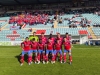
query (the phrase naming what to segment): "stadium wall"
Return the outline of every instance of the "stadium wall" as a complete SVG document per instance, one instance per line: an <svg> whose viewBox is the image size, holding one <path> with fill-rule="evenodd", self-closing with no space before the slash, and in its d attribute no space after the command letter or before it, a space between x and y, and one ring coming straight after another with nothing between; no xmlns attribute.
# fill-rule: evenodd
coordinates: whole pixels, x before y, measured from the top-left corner
<svg viewBox="0 0 100 75"><path fill-rule="evenodd" d="M21 45L19 44L23 41L0 41L0 46L14 46ZM70 36L72 37L72 41L75 40L80 40L80 43L78 44L82 44L86 43L87 40L88 42L88 37L85 35L81 35L77 36ZM48 38L50 36L48 35L44 35ZM53 35L53 37L56 37L56 35ZM64 35L61 36L64 37ZM40 36L39 34L38 36ZM23 39L22 38L22 40L23 40Z"/></svg>

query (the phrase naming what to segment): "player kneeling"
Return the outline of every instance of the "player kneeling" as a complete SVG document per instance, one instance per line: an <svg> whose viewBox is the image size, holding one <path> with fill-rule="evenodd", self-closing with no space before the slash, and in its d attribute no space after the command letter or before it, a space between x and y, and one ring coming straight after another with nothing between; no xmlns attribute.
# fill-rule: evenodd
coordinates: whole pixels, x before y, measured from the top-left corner
<svg viewBox="0 0 100 75"><path fill-rule="evenodd" d="M48 41L48 42L46 46L47 50L46 48L46 61L48 64L48 54L51 53L52 57L52 61L51 62L53 65L54 61L54 55L53 48L53 44L49 38Z"/></svg>
<svg viewBox="0 0 100 75"><path fill-rule="evenodd" d="M71 43L69 39L68 41L65 37L64 39L64 43L63 41L64 49L64 63L66 63L66 55L67 51L69 55L70 65L72 63L72 59L71 50Z"/></svg>
<svg viewBox="0 0 100 75"><path fill-rule="evenodd" d="M43 64L45 64L45 53L44 46L44 42L43 44L41 39L40 38L38 45L38 65L40 62L42 58Z"/></svg>
<svg viewBox="0 0 100 75"><path fill-rule="evenodd" d="M26 37L24 42L21 43L21 47L23 51L22 50L21 61L20 59L21 63L21 67L23 65L24 61L24 55L27 54L28 54L28 63L30 66L31 59L30 61L31 55L29 54L31 54L30 50L30 46L31 44L29 40L28 41L28 37Z"/></svg>
<svg viewBox="0 0 100 75"><path fill-rule="evenodd" d="M34 62L35 63L38 61L37 56L38 43L34 40L36 39L34 37L33 40L31 42L31 62L32 64L32 59L33 53L35 53Z"/></svg>
<svg viewBox="0 0 100 75"><path fill-rule="evenodd" d="M54 55L55 61L58 55L59 52L60 56L60 61L62 64L62 43L61 45L60 40L57 40L54 46L54 50L55 48L54 53Z"/></svg>

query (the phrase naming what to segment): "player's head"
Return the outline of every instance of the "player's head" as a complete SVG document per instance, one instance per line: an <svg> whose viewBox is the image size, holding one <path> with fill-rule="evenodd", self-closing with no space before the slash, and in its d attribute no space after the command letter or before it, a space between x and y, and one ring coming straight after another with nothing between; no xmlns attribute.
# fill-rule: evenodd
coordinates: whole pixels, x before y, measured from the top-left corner
<svg viewBox="0 0 100 75"><path fill-rule="evenodd" d="M42 31L41 36L44 37L44 33Z"/></svg>
<svg viewBox="0 0 100 75"><path fill-rule="evenodd" d="M64 37L64 42L66 42L66 37Z"/></svg>
<svg viewBox="0 0 100 75"><path fill-rule="evenodd" d="M52 34L51 33L49 38L51 39L52 38Z"/></svg>
<svg viewBox="0 0 100 75"><path fill-rule="evenodd" d="M68 37L69 35L70 34L66 33L65 36Z"/></svg>
<svg viewBox="0 0 100 75"><path fill-rule="evenodd" d="M35 38L34 39L33 37L32 42L35 42Z"/></svg>
<svg viewBox="0 0 100 75"><path fill-rule="evenodd" d="M36 32L33 32L33 36L37 35L36 34Z"/></svg>
<svg viewBox="0 0 100 75"><path fill-rule="evenodd" d="M25 41L29 41L29 38L27 37L26 36Z"/></svg>
<svg viewBox="0 0 100 75"><path fill-rule="evenodd" d="M60 33L57 33L57 37L60 38Z"/></svg>
<svg viewBox="0 0 100 75"><path fill-rule="evenodd" d="M51 41L49 37L48 41L50 44Z"/></svg>
<svg viewBox="0 0 100 75"><path fill-rule="evenodd" d="M42 43L42 39L39 39L39 43Z"/></svg>

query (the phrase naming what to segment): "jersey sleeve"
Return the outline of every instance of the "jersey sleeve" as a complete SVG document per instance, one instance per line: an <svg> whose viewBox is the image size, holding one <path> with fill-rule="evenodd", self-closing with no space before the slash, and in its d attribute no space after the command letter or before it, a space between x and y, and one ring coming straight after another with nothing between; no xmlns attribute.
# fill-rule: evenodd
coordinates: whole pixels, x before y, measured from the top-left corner
<svg viewBox="0 0 100 75"><path fill-rule="evenodd" d="M21 46L22 49L24 46L24 42L22 42L20 46Z"/></svg>

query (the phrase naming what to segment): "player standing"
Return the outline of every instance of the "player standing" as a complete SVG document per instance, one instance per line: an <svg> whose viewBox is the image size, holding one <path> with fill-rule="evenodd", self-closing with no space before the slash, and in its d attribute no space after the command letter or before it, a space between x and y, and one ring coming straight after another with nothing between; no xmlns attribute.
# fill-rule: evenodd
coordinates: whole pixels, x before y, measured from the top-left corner
<svg viewBox="0 0 100 75"><path fill-rule="evenodd" d="M55 41L55 39L52 35L51 33L48 39L50 39L53 45L54 45Z"/></svg>
<svg viewBox="0 0 100 75"><path fill-rule="evenodd" d="M60 56L60 61L62 64L62 43L61 45L60 40L56 40L56 43L54 45L54 49L55 49L54 53L54 57L56 61L56 58L59 52Z"/></svg>
<svg viewBox="0 0 100 75"><path fill-rule="evenodd" d="M45 64L45 48L44 50L45 46L43 42L42 44L42 40L40 38L38 45L38 65L40 63L41 57L42 55L43 60L43 64Z"/></svg>
<svg viewBox="0 0 100 75"><path fill-rule="evenodd" d="M65 36L66 40L70 40L71 42L71 38L67 32Z"/></svg>
<svg viewBox="0 0 100 75"><path fill-rule="evenodd" d="M57 33L57 38L56 36L55 41L59 40L59 43L62 44L63 39L60 34L61 33ZM57 53L56 55L55 58L55 60L57 56L58 57Z"/></svg>
<svg viewBox="0 0 100 75"><path fill-rule="evenodd" d="M64 49L64 63L66 63L66 55L67 51L69 55L70 65L72 63L72 59L71 50L71 43L69 39L68 41L65 37L64 39L64 43L63 41Z"/></svg>
<svg viewBox="0 0 100 75"><path fill-rule="evenodd" d="M21 43L21 47L23 51L22 50L21 61L20 59L21 63L21 67L23 65L24 61L24 55L27 54L28 54L28 64L30 65L31 60L29 59L31 59L31 55L29 54L31 54L30 50L30 46L31 44L27 36L25 39L26 40Z"/></svg>
<svg viewBox="0 0 100 75"><path fill-rule="evenodd" d="M52 56L52 60L51 62L53 65L54 61L54 55L53 48L53 44L49 38L46 46L46 61L48 64L48 55L50 52Z"/></svg>
<svg viewBox="0 0 100 75"><path fill-rule="evenodd" d="M33 53L35 53L35 57L34 61L36 64L37 60L38 62L37 55L38 44L35 40L35 38L33 38L33 40L31 42L31 59L32 61L32 57Z"/></svg>

